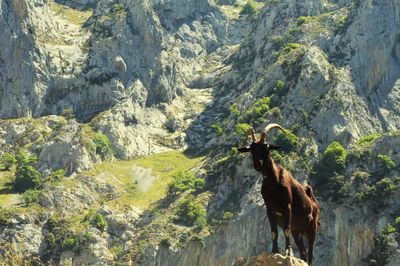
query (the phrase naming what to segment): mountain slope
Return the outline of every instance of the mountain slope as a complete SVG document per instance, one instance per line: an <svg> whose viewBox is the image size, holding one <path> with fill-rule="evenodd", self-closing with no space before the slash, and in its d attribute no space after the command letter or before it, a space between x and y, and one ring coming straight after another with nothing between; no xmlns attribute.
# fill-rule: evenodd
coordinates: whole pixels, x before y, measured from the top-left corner
<svg viewBox="0 0 400 266"><path fill-rule="evenodd" d="M142 265L229 265L243 257L250 258L271 249L269 227L260 193L261 177L253 170L249 156L237 154L236 147L241 144L244 131L251 125L258 133L270 122L279 123L292 133L289 138L274 133L270 138L284 148L272 156L290 170L298 180L312 184L321 207L321 226L315 249L316 265L395 264L400 231L399 180L399 95L398 2L394 1L308 1L174 0L62 1L62 4L37 0L2 0L0 7L0 36L4 44L0 48L0 154L18 154L19 148L38 157L34 166L42 176L39 201L21 208L21 194L13 191L14 167L1 173L1 200L10 201L1 210L1 217L5 217L0 228L3 250L8 250L12 238L26 247L14 249L16 258L23 253L32 254L52 264L87 262L91 264L134 263ZM186 153L173 152L141 158L144 169L135 167L131 161L116 161L183 148ZM135 189L147 187L155 172L161 177L148 192L134 193ZM343 164L326 159L333 146L342 156ZM180 166L193 174L176 174L171 169ZM157 160L172 167L157 168ZM182 216L186 211L194 217Z"/></svg>

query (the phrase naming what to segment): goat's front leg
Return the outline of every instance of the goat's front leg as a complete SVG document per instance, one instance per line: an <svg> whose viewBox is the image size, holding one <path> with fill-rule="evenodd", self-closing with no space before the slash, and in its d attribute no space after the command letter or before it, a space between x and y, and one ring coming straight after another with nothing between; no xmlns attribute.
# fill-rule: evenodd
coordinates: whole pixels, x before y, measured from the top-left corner
<svg viewBox="0 0 400 266"><path fill-rule="evenodd" d="M286 255L291 256L293 255L293 253L290 242L291 226L292 214L291 205L289 202L288 204L284 210L283 217L284 215L284 233L286 242L286 246L285 251L286 249Z"/></svg>
<svg viewBox="0 0 400 266"><path fill-rule="evenodd" d="M273 244L272 249L272 253L279 253L278 242L278 234L277 219L276 214L270 209L272 208L267 208L267 213L271 228L271 232Z"/></svg>

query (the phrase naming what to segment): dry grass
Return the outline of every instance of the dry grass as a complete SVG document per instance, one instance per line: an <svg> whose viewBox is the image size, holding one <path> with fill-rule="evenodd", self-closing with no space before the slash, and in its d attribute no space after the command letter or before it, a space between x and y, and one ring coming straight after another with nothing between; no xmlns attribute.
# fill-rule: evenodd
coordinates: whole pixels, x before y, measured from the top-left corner
<svg viewBox="0 0 400 266"><path fill-rule="evenodd" d="M50 8L57 14L63 17L67 20L77 25L78 25L82 26L86 21L93 13L93 11L91 10L80 11L80 10L73 9L64 5L54 2L50 2Z"/></svg>

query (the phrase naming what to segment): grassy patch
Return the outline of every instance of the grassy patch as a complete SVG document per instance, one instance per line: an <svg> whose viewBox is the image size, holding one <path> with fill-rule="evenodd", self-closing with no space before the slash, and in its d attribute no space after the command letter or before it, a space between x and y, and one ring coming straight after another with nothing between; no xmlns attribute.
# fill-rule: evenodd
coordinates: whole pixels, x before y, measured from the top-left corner
<svg viewBox="0 0 400 266"><path fill-rule="evenodd" d="M377 141L375 140L377 140L383 136L384 135L380 133L377 133L373 134L364 136L357 141L356 144L356 145L360 145L369 147Z"/></svg>
<svg viewBox="0 0 400 266"><path fill-rule="evenodd" d="M79 25L83 25L89 17L93 14L93 10L88 10L80 11L82 10L73 9L64 5L54 2L50 2L50 9L52 10L57 14L63 17L74 24Z"/></svg>
<svg viewBox="0 0 400 266"><path fill-rule="evenodd" d="M121 207L128 206L134 206L143 208L147 208L154 202L163 198L166 194L168 185L173 179L172 175L178 171L183 171L190 170L200 164L203 159L203 157L192 158L186 155L181 151L172 151L139 158L128 161L107 162L96 165L95 168L85 173L91 175L105 175L106 178L115 179L114 184L125 190L121 197L112 202L111 204ZM137 189L136 188L135 180L133 175L135 167L141 167L147 169L151 169L151 175L156 177L147 191L143 192Z"/></svg>
<svg viewBox="0 0 400 266"><path fill-rule="evenodd" d="M14 205L19 202L19 197L18 193L14 192L12 189L12 183L14 180L14 173L13 171L10 171L6 172L0 172L0 206L7 206Z"/></svg>

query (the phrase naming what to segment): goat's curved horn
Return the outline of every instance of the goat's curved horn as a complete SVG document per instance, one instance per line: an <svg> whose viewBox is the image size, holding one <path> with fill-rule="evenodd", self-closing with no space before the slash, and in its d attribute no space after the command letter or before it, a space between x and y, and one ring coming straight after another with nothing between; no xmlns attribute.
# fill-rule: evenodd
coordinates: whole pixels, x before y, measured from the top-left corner
<svg viewBox="0 0 400 266"><path fill-rule="evenodd" d="M245 138L243 142L243 145L245 145L248 139L248 136L251 135L252 139L253 142L257 142L256 141L255 133L253 128L249 128L246 133Z"/></svg>
<svg viewBox="0 0 400 266"><path fill-rule="evenodd" d="M287 135L288 135L286 131L283 127L278 124L274 123L270 123L272 124L268 124L265 128L263 133L262 134L263 141L265 137L265 141L267 140L268 134L269 133L271 129L276 128L280 129L281 130Z"/></svg>

